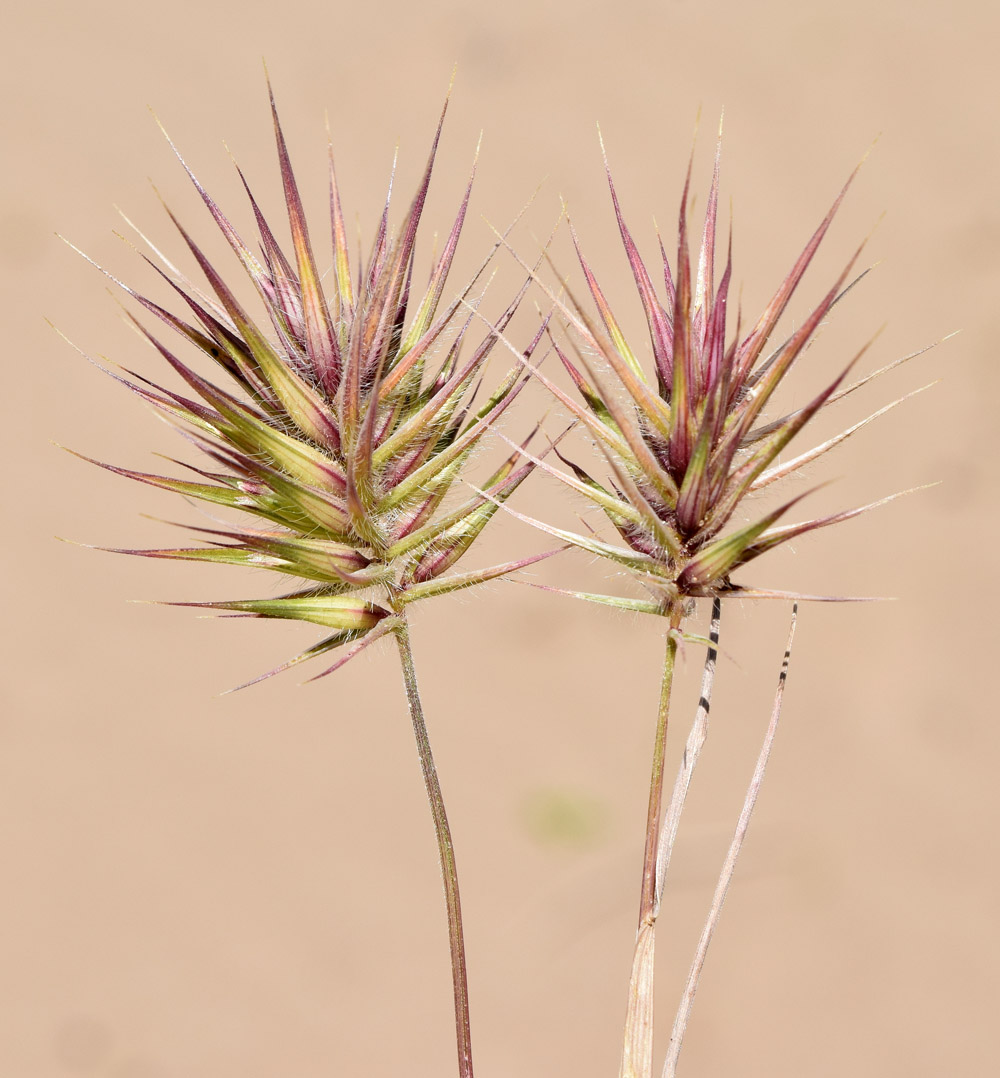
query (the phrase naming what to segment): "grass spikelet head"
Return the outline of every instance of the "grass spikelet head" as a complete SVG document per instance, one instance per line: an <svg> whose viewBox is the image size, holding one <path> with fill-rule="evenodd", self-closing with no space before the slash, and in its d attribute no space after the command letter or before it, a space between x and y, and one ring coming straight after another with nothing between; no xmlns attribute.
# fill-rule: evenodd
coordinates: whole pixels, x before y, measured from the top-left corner
<svg viewBox="0 0 1000 1078"><path fill-rule="evenodd" d="M492 252L456 297L445 303L447 285L470 199L471 178L421 296L414 285L415 247L447 107L445 103L422 178L398 229L390 227L391 188L366 262L358 266L350 254L332 150L329 167L330 223L323 242L307 221L273 95L271 109L291 247L277 239L282 229L269 223L240 171L257 234L252 248L177 154L256 295L255 316L177 218L167 211L208 285L203 292L162 256L150 262L179 298L179 314L117 282L161 328L155 332L136 319L137 329L187 385L186 393L164 388L128 371L117 378L179 427L204 455L186 479L103 465L119 475L248 515L249 523L194 529L204 537L198 546L121 552L159 558L215 562L268 569L307 584L279 597L192 604L239 616L303 620L334 631L291 663L347 646L336 666L399 625L406 604L517 571L535 558L472 572L450 573L497 510L535 466L515 449L475 495L456 505L444 502L472 453L525 385L522 366L514 365L487 399L475 406L485 364L498 335L513 317L528 281L491 330L481 335L467 309L476 303ZM178 342L211 362L220 378L202 376L177 347ZM541 331L524 355L529 358L542 336Z"/></svg>
<svg viewBox="0 0 1000 1078"><path fill-rule="evenodd" d="M778 456L816 414L861 384L843 387L853 361L813 399L778 419L765 418L765 410L836 302L852 286L851 275L861 247L801 324L776 347L773 334L851 184L851 176L758 319L746 330L729 331L728 309L733 272L731 235L721 275L716 265L721 133L697 260L693 265L687 210L691 169L689 165L678 220L676 257L671 261L660 241L662 286L656 286L626 223L606 156L607 179L621 239L645 316L653 371L647 376L638 350L630 346L573 229L573 239L596 318L563 279L565 301L553 296L567 322L569 345L552 342L582 401L542 379L591 435L611 470L604 483L567 459L568 471L545 468L601 508L626 545L603 544L592 537L559 532L559 538L628 567L655 599L643 607L667 615L678 601L701 596L768 594L734 582L730 576L760 555L794 537L853 517L871 506L780 527L778 521L800 499L796 497L743 525L736 522L750 495L811 463L864 425L865 420L791 461L777 465ZM609 372L617 384L605 384Z"/></svg>

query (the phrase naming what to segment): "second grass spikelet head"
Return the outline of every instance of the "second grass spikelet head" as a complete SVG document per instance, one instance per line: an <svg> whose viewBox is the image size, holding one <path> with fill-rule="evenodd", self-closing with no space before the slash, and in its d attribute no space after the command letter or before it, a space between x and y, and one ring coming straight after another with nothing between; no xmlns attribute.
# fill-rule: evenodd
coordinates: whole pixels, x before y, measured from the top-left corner
<svg viewBox="0 0 1000 1078"><path fill-rule="evenodd" d="M625 221L606 157L605 166L618 228L645 317L653 368L651 378L625 335L573 230L573 239L597 318L592 316L563 280L566 301L550 293L566 318L569 346L552 341L583 402L538 375L591 436L610 466L609 479L603 482L564 457L568 472L542 465L603 510L626 546L550 528L551 534L628 568L655 598L645 603L599 595L586 598L664 614L686 597L779 594L733 582L732 573L791 538L863 513L867 506L783 527L777 523L802 494L744 524L735 521L751 495L810 464L866 423L868 419L783 464L778 456L817 413L882 372L845 387L845 377L858 356L811 401L775 419L766 416L766 408L833 306L848 288L861 247L799 327L776 346L771 338L845 196L850 178L750 331L729 329L729 303L732 279L732 241L720 275L716 262L721 134L696 266L692 265L687 211L691 166L679 209L677 255L672 262L660 241L662 283L656 287ZM606 385L606 372L596 370L595 357L614 375L618 386Z"/></svg>

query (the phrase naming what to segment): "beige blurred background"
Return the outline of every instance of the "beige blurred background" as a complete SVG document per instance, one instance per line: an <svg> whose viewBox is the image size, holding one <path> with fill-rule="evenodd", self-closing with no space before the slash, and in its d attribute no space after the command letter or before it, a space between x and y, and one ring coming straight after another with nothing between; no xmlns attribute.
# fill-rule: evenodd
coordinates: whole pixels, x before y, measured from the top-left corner
<svg viewBox="0 0 1000 1078"><path fill-rule="evenodd" d="M988 1076L998 1071L997 729L994 702L998 244L995 7L967 2L715 3L337 4L59 2L7 10L1 228L5 337L4 707L0 725L0 1070L1 1078L266 1078L454 1073L445 923L433 841L393 652L372 652L333 678L301 688L294 673L236 695L218 695L314 639L307 627L209 620L127 599L206 599L268 593L269 579L113 556L55 542L56 535L99 545L168 546L180 534L142 515L198 522L182 503L89 467L52 445L155 471L155 452L186 454L183 443L50 331L47 316L83 349L160 376L96 273L53 236L58 231L135 285L156 291L151 272L116 237L118 204L173 255L181 255L147 175L202 239L213 227L145 108L153 106L207 186L250 232L226 142L275 216L280 208L260 57L266 55L309 210L325 229L324 110L328 110L348 212L370 236L397 140L404 198L418 175L454 61L459 73L426 221L443 230L459 198L480 127L486 132L461 265L469 268L492 235L547 178L516 239L530 253L566 197L586 248L636 337L643 327L611 216L594 125L600 120L632 231L652 259L655 215L670 241L696 112L703 111L694 169L700 221L716 118L725 107L723 205L735 208L735 277L753 317L874 137L881 136L790 315L798 321L885 211L864 258L881 264L836 314L794 381L789 404L817 387L885 322L866 370L962 328L962 334L847 401L822 429L828 433L916 386L942 380L845 446L810 478L838 480L810 503L832 509L938 479L944 484L762 561L752 580L769 586L898 597L898 602L803 609L778 746L696 1004L681 1072L693 1076ZM462 870L479 1075L592 1078L616 1074L633 931L662 628L510 584L427 604L415 617L415 650ZM661 929L658 1054L766 720L789 612L782 603L729 608L712 734L680 840ZM468 565L545 544L517 521L501 520ZM570 558L535 575L570 587L626 589L585 558ZM574 521L574 501L542 478L518 495L519 508ZM678 692L677 730L696 700L699 654L691 647ZM518 436L547 402L540 392L507 425ZM502 265L496 297L516 278Z"/></svg>

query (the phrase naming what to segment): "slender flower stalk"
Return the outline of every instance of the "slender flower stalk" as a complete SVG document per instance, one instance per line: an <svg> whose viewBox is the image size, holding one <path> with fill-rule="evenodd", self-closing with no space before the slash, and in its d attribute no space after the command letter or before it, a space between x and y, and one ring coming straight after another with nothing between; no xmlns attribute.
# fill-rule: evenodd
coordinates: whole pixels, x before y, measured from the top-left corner
<svg viewBox="0 0 1000 1078"><path fill-rule="evenodd" d="M720 600L741 597L833 599L829 596L800 596L737 582L732 576L762 555L798 537L855 517L898 496L795 524L778 523L805 495L793 496L774 509L741 521L755 494L810 465L905 397L784 463L778 457L815 416L903 361L901 359L848 385L846 376L867 346L813 399L774 419L765 412L833 307L864 274L850 278L860 247L821 300L790 335L773 343L778 325L847 192L853 174L750 330L726 328L732 272L732 237L721 276L715 274L721 129L696 268L692 267L687 216L690 166L679 209L677 257L671 262L660 240L662 290L658 290L627 226L605 155L605 165L615 216L647 324L652 378L610 307L571 224L572 236L596 318L562 277L560 294L536 277L563 318L569 349L551 334L553 346L578 393L579 399L523 360L592 439L609 471L606 480L555 452L562 469L526 452L531 461L602 510L621 542L607 542L593 533L578 534L508 511L557 538L625 569L647 595L641 599L548 588L582 599L666 620L666 656L654 744L636 943L629 992L620 1078L651 1078L653 1062L653 976L655 929L665 875L694 766L704 743L718 640ZM678 642L684 638L708 645L704 691L665 819L661 810L671 685ZM683 631L698 599L713 599L711 639L704 640Z"/></svg>
<svg viewBox="0 0 1000 1078"><path fill-rule="evenodd" d="M293 592L271 597L174 604L223 611L226 615L299 620L322 626L327 636L262 677L336 651L339 657L316 676L330 674L378 639L395 636L444 877L452 965L460 1078L473 1078L468 988L455 853L418 693L407 616L412 603L514 573L549 553L466 572L452 571L503 503L536 467L517 447L472 497L446 500L471 457L526 384L524 368L543 338L544 326L484 402L474 405L489 354L530 284L530 274L491 330L468 346L483 277L498 243L456 297L444 305L445 290L472 192L472 177L421 297L414 286L414 250L448 102L446 102L418 190L397 232L389 227L391 187L366 264L352 266L332 151L329 164L332 269L322 274L272 94L271 108L292 248L285 251L240 172L258 235L258 256L177 154L202 200L240 263L266 321L258 321L172 213L170 217L209 285L204 293L151 245L148 261L179 300L184 317L116 281L146 311L227 376L228 389L203 376L137 320L136 329L186 385L186 393L167 389L129 370L111 375L164 415L207 459L185 479L101 464L115 474L256 518L193 528L202 539L197 546L118 551L128 554L269 569L302 582Z"/></svg>
<svg viewBox="0 0 1000 1078"><path fill-rule="evenodd" d="M446 897L456 1022L456 1034L460 1076L473 1075L470 1025L468 980L456 859L444 801L432 753L417 684L406 616L404 611L395 635L400 656L407 699L427 795L433 818Z"/></svg>
<svg viewBox="0 0 1000 1078"><path fill-rule="evenodd" d="M660 698L655 735L645 839L638 929L629 989L629 1008L631 1020L626 1031L621 1069L623 1074L646 1074L652 1071L653 1019L653 966L657 904L656 880L657 850L661 815L666 746L673 679L677 649L677 628L680 618L680 605L676 603L671 615L671 629L667 632Z"/></svg>
<svg viewBox="0 0 1000 1078"><path fill-rule="evenodd" d="M677 649L677 631L681 617L680 604L675 604L670 616L670 631L666 635L665 655L654 747L644 854L642 891L639 916L640 924L647 922L652 915L655 903L656 865L656 849L661 813L665 755L671 694Z"/></svg>

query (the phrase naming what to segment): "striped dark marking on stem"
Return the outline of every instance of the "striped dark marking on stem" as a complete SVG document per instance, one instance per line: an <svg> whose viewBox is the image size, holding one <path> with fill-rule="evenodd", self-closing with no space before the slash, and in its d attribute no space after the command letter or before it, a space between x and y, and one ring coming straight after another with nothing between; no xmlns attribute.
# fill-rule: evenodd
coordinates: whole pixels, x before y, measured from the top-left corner
<svg viewBox="0 0 1000 1078"><path fill-rule="evenodd" d="M779 675L771 717L747 792L742 810L714 892L710 908L685 985L675 1019L669 1047L661 1078L675 1078L677 1062L706 956L735 868L750 822L778 726L796 626L798 603L793 606L788 637Z"/></svg>
<svg viewBox="0 0 1000 1078"><path fill-rule="evenodd" d="M709 634L710 645L707 650L698 707L688 736L670 800L659 835L656 863L656 880L654 918L658 915L666 877L681 816L695 769L708 734L708 724L717 660L721 621L721 599L715 597L713 601Z"/></svg>
<svg viewBox="0 0 1000 1078"><path fill-rule="evenodd" d="M620 1073L621 1078L651 1078L653 1051L653 1002L655 947L655 931L666 869L693 769L707 734L707 721L717 656L722 602L717 597L713 602L709 647L707 653L700 700L667 811L660 824L660 804L662 797L663 763L670 695L678 635L673 623L680 620L680 604L676 604L671 613L671 628L668 635L651 793L643 883L643 901L630 978Z"/></svg>

